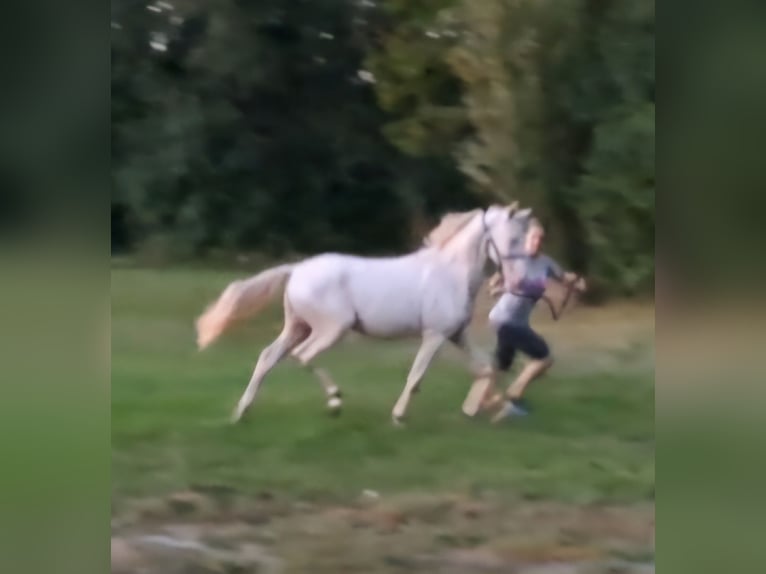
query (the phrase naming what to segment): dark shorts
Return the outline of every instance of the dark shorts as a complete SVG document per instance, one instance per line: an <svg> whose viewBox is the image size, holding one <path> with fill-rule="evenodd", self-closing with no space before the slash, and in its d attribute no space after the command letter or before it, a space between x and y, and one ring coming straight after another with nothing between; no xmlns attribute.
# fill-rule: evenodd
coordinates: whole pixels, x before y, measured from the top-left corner
<svg viewBox="0 0 766 574"><path fill-rule="evenodd" d="M496 367L503 372L509 370L514 360L517 350L536 360L546 359L551 353L545 340L530 327L525 325L516 325L507 323L498 328L495 356Z"/></svg>

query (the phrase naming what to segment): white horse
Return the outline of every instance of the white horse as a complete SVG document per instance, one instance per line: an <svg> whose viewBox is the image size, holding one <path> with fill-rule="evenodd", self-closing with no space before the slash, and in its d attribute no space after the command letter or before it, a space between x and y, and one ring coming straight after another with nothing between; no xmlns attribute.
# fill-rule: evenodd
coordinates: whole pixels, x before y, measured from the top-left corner
<svg viewBox="0 0 766 574"><path fill-rule="evenodd" d="M410 399L439 348L448 340L469 355L475 377L493 376L490 358L470 340L466 333L489 260L499 265L503 254L524 235L531 215L531 209L518 210L515 203L509 206L496 205L484 210L447 214L428 236L423 247L407 255L387 258L373 258L339 254L321 254L296 263L270 268L250 278L231 283L196 322L199 350L208 346L234 322L256 314L287 283L284 292L284 327L280 335L261 352L250 381L233 414L232 422L239 421L252 403L266 374L289 353L317 376L327 396L329 409L336 410L341 406L340 391L327 372L310 365L313 359L333 346L350 330L375 338L398 338L419 335L422 341L403 390L392 411L393 423L400 424L406 413Z"/></svg>

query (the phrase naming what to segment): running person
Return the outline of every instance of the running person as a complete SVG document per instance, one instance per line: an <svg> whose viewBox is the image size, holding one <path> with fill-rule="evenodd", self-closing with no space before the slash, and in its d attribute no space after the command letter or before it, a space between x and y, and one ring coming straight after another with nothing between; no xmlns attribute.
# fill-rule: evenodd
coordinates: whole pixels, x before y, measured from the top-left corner
<svg viewBox="0 0 766 574"><path fill-rule="evenodd" d="M537 302L544 295L548 278L571 285L579 292L585 292L585 280L572 273L563 271L560 265L540 251L544 236L544 229L538 220L533 220L527 233L522 251L510 254L504 267L506 282L502 284L503 275L495 276L490 284L491 295L503 294L489 313L490 322L497 332L497 345L494 358L497 370L507 372L510 368L518 350L532 359L507 389L504 404L492 420L496 422L508 416L528 414L522 396L527 385L547 371L553 362L548 344L529 324L531 313Z"/></svg>

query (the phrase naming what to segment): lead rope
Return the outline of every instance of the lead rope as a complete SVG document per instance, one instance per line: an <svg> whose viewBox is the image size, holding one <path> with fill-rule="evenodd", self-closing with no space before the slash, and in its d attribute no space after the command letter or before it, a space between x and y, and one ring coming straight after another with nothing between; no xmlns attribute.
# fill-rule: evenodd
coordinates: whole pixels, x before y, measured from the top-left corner
<svg viewBox="0 0 766 574"><path fill-rule="evenodd" d="M577 275L571 282L565 282L566 288L566 293L561 303L557 309L551 299L545 294L540 297L547 305L551 313L552 317L555 321L558 321L569 302L575 290L573 285L581 278ZM518 297L532 299L530 296L512 291L510 293Z"/></svg>
<svg viewBox="0 0 766 574"><path fill-rule="evenodd" d="M576 275L570 282L565 282L566 286L566 293L558 309L556 309L553 303L548 296L544 295L542 297L548 305L552 316L555 321L558 321L575 291L575 285L580 279L580 275Z"/></svg>

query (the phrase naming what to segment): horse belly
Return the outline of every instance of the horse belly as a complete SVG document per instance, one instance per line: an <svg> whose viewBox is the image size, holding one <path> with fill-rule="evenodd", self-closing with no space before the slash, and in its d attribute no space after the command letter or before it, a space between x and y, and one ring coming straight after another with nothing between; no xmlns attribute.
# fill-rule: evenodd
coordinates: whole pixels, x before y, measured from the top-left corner
<svg viewBox="0 0 766 574"><path fill-rule="evenodd" d="M419 335L422 331L420 314L417 310L399 305L382 305L378 308L365 308L357 311L354 329L361 334L377 338L393 338Z"/></svg>
<svg viewBox="0 0 766 574"><path fill-rule="evenodd" d="M390 338L422 333L421 311L422 305L422 298L416 277L404 277L395 273L386 273L384 268L358 274L350 284L350 294L356 317L355 329L359 332L373 337Z"/></svg>
<svg viewBox="0 0 766 574"><path fill-rule="evenodd" d="M449 334L459 331L469 324L472 316L473 307L467 293L453 285L452 289L444 287L437 291L430 289L424 296L424 302L422 314L423 328Z"/></svg>

